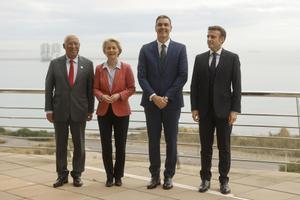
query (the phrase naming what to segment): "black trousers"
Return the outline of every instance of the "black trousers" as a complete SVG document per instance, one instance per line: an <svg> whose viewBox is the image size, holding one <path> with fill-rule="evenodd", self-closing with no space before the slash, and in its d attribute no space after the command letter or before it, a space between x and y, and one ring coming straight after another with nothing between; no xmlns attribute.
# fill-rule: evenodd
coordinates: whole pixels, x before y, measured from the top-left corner
<svg viewBox="0 0 300 200"><path fill-rule="evenodd" d="M107 177L107 179L111 180L115 177L116 178L120 178L124 176L125 157L126 143L128 129L129 123L129 116L119 117L114 114L110 105L108 110L105 116L98 116L98 123L100 131L101 142L102 150L102 157ZM115 148L115 163L113 166L112 147L112 130L114 130Z"/></svg>
<svg viewBox="0 0 300 200"><path fill-rule="evenodd" d="M228 118L224 119L225 118L218 118L214 113L213 109L210 109L206 116L200 119L199 125L199 129L201 148L201 166L200 175L202 180L211 180L211 171L212 161L214 133L216 129L217 146L219 151L219 163L218 167L220 176L219 177L219 181L222 183L230 181L228 175L230 169L231 161L230 134L231 136L232 126L228 122Z"/></svg>
<svg viewBox="0 0 300 200"><path fill-rule="evenodd" d="M67 168L67 150L68 144L69 128L70 126L70 130L72 137L74 151L73 149L73 161L72 163L73 169L71 172L71 177L80 177L82 172L84 171L85 161L85 132L86 122L75 122L70 119L66 122L54 122L55 133L56 145L56 169L58 176L62 176L64 177L68 176L69 172Z"/></svg>
<svg viewBox="0 0 300 200"><path fill-rule="evenodd" d="M150 165L149 170L152 177L159 177L160 173L161 162L160 153L160 144L162 125L164 129L166 148L166 157L165 164L164 177L172 178L174 176L177 158L177 145L178 125L181 109L162 109L162 110L154 106L150 108L145 107L145 112L147 128L148 136L149 144L148 142L149 148L149 155Z"/></svg>

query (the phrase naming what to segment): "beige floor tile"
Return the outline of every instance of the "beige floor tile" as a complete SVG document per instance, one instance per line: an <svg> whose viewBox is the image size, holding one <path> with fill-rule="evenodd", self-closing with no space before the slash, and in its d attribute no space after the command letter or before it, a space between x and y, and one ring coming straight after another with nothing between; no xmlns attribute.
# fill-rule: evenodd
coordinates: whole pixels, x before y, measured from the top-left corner
<svg viewBox="0 0 300 200"><path fill-rule="evenodd" d="M3 170L4 172L8 170L21 168L24 167L17 164L6 162L2 163L0 165L0 174L2 174Z"/></svg>
<svg viewBox="0 0 300 200"><path fill-rule="evenodd" d="M83 195L87 195L88 197L101 198L104 196L106 196L112 194L116 194L127 190L127 188L123 187L109 187L111 188L105 187L104 183L92 182L84 181L84 185L81 187L75 187L70 183L65 185L60 189L71 192Z"/></svg>
<svg viewBox="0 0 300 200"><path fill-rule="evenodd" d="M270 189L271 189L279 191L288 192L300 195L300 183L290 182L285 182L278 184L270 186L270 187L267 188Z"/></svg>
<svg viewBox="0 0 300 200"><path fill-rule="evenodd" d="M56 165L54 161L53 163L40 165L34 167L37 169L40 169L44 171L50 172L54 172L55 174L56 169Z"/></svg>
<svg viewBox="0 0 300 200"><path fill-rule="evenodd" d="M46 192L42 194L37 195L30 197L30 199L35 200L83 200L87 198L85 195L77 194L67 191L65 191L61 189L53 189L53 190Z"/></svg>
<svg viewBox="0 0 300 200"><path fill-rule="evenodd" d="M251 191L258 189L259 188L247 185L235 183L234 184L232 180L229 184L230 184L231 189L232 193L236 195L245 193Z"/></svg>
<svg viewBox="0 0 300 200"><path fill-rule="evenodd" d="M155 195L158 195L164 197L168 197L173 194L177 194L185 191L186 190L179 187L174 186L172 189L168 190L164 190L162 186L163 185L157 186L157 188L148 190L145 184L144 186L136 189L136 190L147 193Z"/></svg>
<svg viewBox="0 0 300 200"><path fill-rule="evenodd" d="M4 171L2 171L2 174L7 175L13 177L22 177L32 175L34 175L39 172L39 170L32 168L27 167L23 167L21 168L15 169Z"/></svg>
<svg viewBox="0 0 300 200"><path fill-rule="evenodd" d="M229 175L230 181L234 181L234 180L243 178L248 176L248 174L242 173L236 173L233 172L229 173ZM216 178L218 178L217 176Z"/></svg>
<svg viewBox="0 0 300 200"><path fill-rule="evenodd" d="M87 168L83 174L82 173L82 178L92 181L94 181L105 182L106 180L106 176L105 172L101 172L93 170L88 169Z"/></svg>
<svg viewBox="0 0 300 200"><path fill-rule="evenodd" d="M264 189L260 189L252 191L242 194L238 195L245 198L249 198L255 200L285 200L296 196L294 195L282 192L280 192Z"/></svg>
<svg viewBox="0 0 300 200"><path fill-rule="evenodd" d="M38 185L31 185L33 186L29 186L16 189L8 190L9 193L14 194L18 196L26 197L27 198L35 196L39 196L46 193L48 194L52 192L55 189L46 186Z"/></svg>
<svg viewBox="0 0 300 200"><path fill-rule="evenodd" d="M3 181L0 182L0 191L3 191L11 189L25 187L31 185L35 184L34 183L27 181L22 180L17 178L13 178Z"/></svg>
<svg viewBox="0 0 300 200"><path fill-rule="evenodd" d="M11 177L6 175L2 175L0 172L0 182L7 180L13 178Z"/></svg>
<svg viewBox="0 0 300 200"><path fill-rule="evenodd" d="M273 176L268 178L261 176L251 175L246 177L245 177L234 180L235 183L239 183L252 186L255 187L267 187L281 182L281 180Z"/></svg>
<svg viewBox="0 0 300 200"><path fill-rule="evenodd" d="M159 197L158 195L154 195L146 193L133 190L129 190L121 192L120 192L116 194L111 194L106 196L100 197L106 200L121 200L119 199L126 200L151 200L155 199Z"/></svg>
<svg viewBox="0 0 300 200"><path fill-rule="evenodd" d="M176 200L176 198L168 197L160 197L156 199L153 200Z"/></svg>
<svg viewBox="0 0 300 200"><path fill-rule="evenodd" d="M128 167L125 169L125 173L138 175L141 176L148 177L150 178L151 176L149 171L148 168L141 167L137 166L131 166L133 167Z"/></svg>
<svg viewBox="0 0 300 200"><path fill-rule="evenodd" d="M295 196L291 198L287 199L288 200L299 200L300 198L300 196L298 195L296 196Z"/></svg>
<svg viewBox="0 0 300 200"><path fill-rule="evenodd" d="M144 180L142 180L130 178L125 177L125 178L122 179L123 185L123 187L126 187L131 189L146 188L146 186L148 183L148 181Z"/></svg>
<svg viewBox="0 0 300 200"><path fill-rule="evenodd" d="M199 176L190 176L187 175L183 176L179 178L178 179L176 175L176 179L175 177L174 182L181 183L179 184L184 184L192 186L197 187L200 185L200 180L201 180Z"/></svg>
<svg viewBox="0 0 300 200"><path fill-rule="evenodd" d="M84 200L99 200L99 198L87 197L87 198L82 199Z"/></svg>
<svg viewBox="0 0 300 200"><path fill-rule="evenodd" d="M181 200L215 200L220 199L220 195L216 195L208 193L200 193L196 191L191 190L189 191L182 192L178 194L173 194L168 197L170 197Z"/></svg>
<svg viewBox="0 0 300 200"><path fill-rule="evenodd" d="M20 200L23 198L14 195L12 194L7 193L3 192L0 191L0 194L1 200Z"/></svg>
<svg viewBox="0 0 300 200"><path fill-rule="evenodd" d="M50 173L38 170L35 174L30 175L22 177L23 180L25 180L36 183L43 184L47 183L48 182L54 182L56 180L57 176L55 173Z"/></svg>

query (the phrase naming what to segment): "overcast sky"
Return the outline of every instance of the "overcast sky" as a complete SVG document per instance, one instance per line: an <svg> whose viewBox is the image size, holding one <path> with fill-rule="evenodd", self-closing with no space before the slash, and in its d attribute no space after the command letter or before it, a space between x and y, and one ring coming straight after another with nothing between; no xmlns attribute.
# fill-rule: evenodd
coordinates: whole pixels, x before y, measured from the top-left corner
<svg viewBox="0 0 300 200"><path fill-rule="evenodd" d="M216 24L224 26L228 33L228 37L224 46L236 51L256 52L267 50L274 50L300 52L300 0L231 0L221 1L195 0L113 0L106 1L98 0L1 0L0 21L1 26L0 37L0 52L11 49L38 49L41 42L61 42L66 34L73 33L80 37L82 46L82 52L96 55L102 41L108 37L117 37L123 45L125 55L134 57L143 43L151 41L155 39L154 25L155 19L158 15L163 14L170 16L173 21L173 30L171 34L172 39L185 43L192 55L207 50L206 41L207 26Z"/></svg>
<svg viewBox="0 0 300 200"><path fill-rule="evenodd" d="M221 1L193 0L71 0L0 0L0 58L13 57L22 57L39 58L40 50L40 44L46 42L58 42L62 44L65 36L71 33L79 36L81 43L80 54L89 58L102 57L96 60L95 65L103 61L103 54L100 46L105 38L112 37L119 39L123 47L121 58L127 61L130 57L130 64L135 68L138 55L141 46L156 39L155 27L155 20L157 16L163 14L167 15L172 19L173 29L171 33L171 39L186 44L189 61L189 73L191 74L195 55L208 50L206 42L207 27L211 25L221 25L227 30L227 38L224 45L225 48L239 54L242 65L243 88L247 90L264 90L299 91L300 81L299 77L300 71L300 0L225 0Z"/></svg>

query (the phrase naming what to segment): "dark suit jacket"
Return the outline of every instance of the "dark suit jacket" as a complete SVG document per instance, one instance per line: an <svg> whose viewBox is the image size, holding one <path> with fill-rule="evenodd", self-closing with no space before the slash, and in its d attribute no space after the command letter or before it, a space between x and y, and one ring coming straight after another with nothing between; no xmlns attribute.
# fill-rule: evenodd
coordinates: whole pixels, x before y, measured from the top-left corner
<svg viewBox="0 0 300 200"><path fill-rule="evenodd" d="M216 115L220 118L228 118L230 111L241 112L241 80L240 63L238 55L224 49L223 49L221 53L220 58L218 65L216 69L216 73L214 82L213 105ZM209 51L204 53L203 53L196 56L193 73L191 85L191 110L199 110L200 118L205 116L209 108Z"/></svg>
<svg viewBox="0 0 300 200"><path fill-rule="evenodd" d="M160 96L167 96L169 100L168 106L165 108L180 108L184 106L183 100L182 89L187 80L188 70L187 57L186 53L186 49L184 45L171 40L168 47L165 65L162 67L159 66L159 56L157 40L145 45L141 48L139 56L138 69L138 80L141 87L143 91L143 97L142 95L141 105L145 107L150 106L155 106L153 102L149 100L149 96L154 93Z"/></svg>
<svg viewBox="0 0 300 200"><path fill-rule="evenodd" d="M111 104L112 105L112 109L115 115L120 117L123 116L127 116L131 114L131 110L129 104L128 98L135 93L135 86L134 77L130 65L122 62L121 65L121 69L117 69L115 75L112 86L112 91L110 91L108 78L107 76L108 72L106 68L103 68L103 65L98 65L96 68L94 87L93 91L95 96L99 99L105 94L110 95L117 93L119 93L121 96L119 100ZM99 102L96 114L100 116L104 116L107 112L109 104L104 101L99 101Z"/></svg>
<svg viewBox="0 0 300 200"><path fill-rule="evenodd" d="M49 67L46 78L45 85L45 111L53 111L54 121L67 121L70 116L73 121L83 122L86 121L87 113L93 113L94 109L93 82L94 77L93 64L91 61L81 56L78 56L78 69L76 78L73 87L70 86L68 79L66 64L66 56L62 56L51 61Z"/></svg>

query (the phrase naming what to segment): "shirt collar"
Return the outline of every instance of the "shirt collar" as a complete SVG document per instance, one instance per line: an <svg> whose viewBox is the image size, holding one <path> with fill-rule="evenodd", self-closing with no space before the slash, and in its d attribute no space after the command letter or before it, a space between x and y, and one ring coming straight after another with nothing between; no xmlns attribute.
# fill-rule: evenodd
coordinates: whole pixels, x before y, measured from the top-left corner
<svg viewBox="0 0 300 200"><path fill-rule="evenodd" d="M74 63L78 63L78 55L73 59ZM69 63L71 59L66 55L67 61Z"/></svg>
<svg viewBox="0 0 300 200"><path fill-rule="evenodd" d="M220 56L222 52L222 49L224 48L221 48L216 52L215 53ZM213 51L211 49L210 51L210 55L212 55Z"/></svg>
<svg viewBox="0 0 300 200"><path fill-rule="evenodd" d="M165 44L166 46L166 48L168 48L170 41L170 37L165 43L161 43L161 42L157 40L158 45L160 48L162 44Z"/></svg>
<svg viewBox="0 0 300 200"><path fill-rule="evenodd" d="M116 66L116 68L121 69L121 63L118 59ZM105 68L109 69L109 67L107 61L103 63L103 68Z"/></svg>

